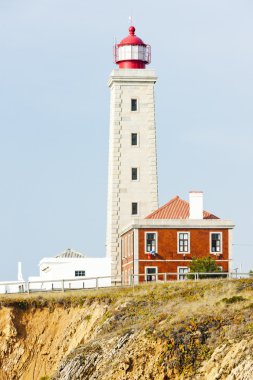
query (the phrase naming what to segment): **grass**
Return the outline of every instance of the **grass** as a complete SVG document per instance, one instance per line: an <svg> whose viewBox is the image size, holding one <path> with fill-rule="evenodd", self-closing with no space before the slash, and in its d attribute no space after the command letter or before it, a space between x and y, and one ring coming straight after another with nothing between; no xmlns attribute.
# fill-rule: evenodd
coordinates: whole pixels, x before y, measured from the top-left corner
<svg viewBox="0 0 253 380"><path fill-rule="evenodd" d="M96 302L108 304L117 302L119 300L133 299L137 302L158 302L183 299L188 302L194 302L208 296L208 301L215 300L215 302L220 301L227 303L241 302L245 299L241 296L236 296L230 293L248 292L252 293L253 287L253 279L241 280L222 280L218 279L213 280L192 281L172 282L164 283L154 283L142 284L134 287L122 288L108 288L96 290L82 290L70 291L63 293L61 292L9 294L0 295L0 306L14 306L20 309L26 309L30 307L47 307L51 305L66 307L78 307L88 303ZM224 294L228 295L231 294L232 299L228 298L224 298Z"/></svg>

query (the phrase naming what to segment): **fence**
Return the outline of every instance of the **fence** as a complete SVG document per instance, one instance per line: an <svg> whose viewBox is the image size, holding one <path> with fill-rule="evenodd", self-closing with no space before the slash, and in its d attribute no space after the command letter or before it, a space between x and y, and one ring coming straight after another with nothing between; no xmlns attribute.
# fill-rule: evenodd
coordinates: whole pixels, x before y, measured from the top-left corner
<svg viewBox="0 0 253 380"><path fill-rule="evenodd" d="M222 272L212 273L214 272L200 273L179 273L171 272L171 273L143 274L131 274L127 282L123 283L121 276L115 277L111 276L83 278L73 279L65 279L37 281L24 281L20 282L16 281L8 282L0 282L0 293L4 294L17 293L25 293L61 291L63 292L71 290L90 289L97 289L111 287L134 286L141 283L157 282L186 281L196 281L204 279L218 279L216 278L230 279L253 278L253 277L250 273Z"/></svg>
<svg viewBox="0 0 253 380"><path fill-rule="evenodd" d="M163 282L183 280L195 280L195 281L203 279L216 279L214 278L232 279L253 278L253 275L250 273L228 272L195 272L197 273L191 272L184 273L172 272L165 272L167 273L145 274L130 274L130 282L132 285L136 284L140 282L153 282L151 281L159 282Z"/></svg>
<svg viewBox="0 0 253 380"><path fill-rule="evenodd" d="M95 289L107 287L117 286L121 286L121 278L117 278L110 276L105 276L101 277L92 277L88 278L84 277L80 277L76 279L67 279L47 280L43 280L27 281L19 282L15 281L11 282L0 282L0 293L20 293L27 292L27 293L55 291L62 291L86 289Z"/></svg>

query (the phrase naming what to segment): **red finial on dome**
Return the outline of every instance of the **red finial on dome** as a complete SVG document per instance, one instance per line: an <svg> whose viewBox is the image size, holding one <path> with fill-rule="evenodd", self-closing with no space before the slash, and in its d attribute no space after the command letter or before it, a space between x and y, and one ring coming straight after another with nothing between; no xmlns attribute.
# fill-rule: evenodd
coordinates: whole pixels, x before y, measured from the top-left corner
<svg viewBox="0 0 253 380"><path fill-rule="evenodd" d="M129 29L129 34L131 35L135 35L135 27L134 26L130 26Z"/></svg>
<svg viewBox="0 0 253 380"><path fill-rule="evenodd" d="M120 43L115 45L114 48L115 63L118 64L120 69L126 68L129 69L144 69L146 64L149 64L151 61L151 50L150 45L146 45L140 38L135 35L135 27L130 25L129 30L129 35L120 42Z"/></svg>

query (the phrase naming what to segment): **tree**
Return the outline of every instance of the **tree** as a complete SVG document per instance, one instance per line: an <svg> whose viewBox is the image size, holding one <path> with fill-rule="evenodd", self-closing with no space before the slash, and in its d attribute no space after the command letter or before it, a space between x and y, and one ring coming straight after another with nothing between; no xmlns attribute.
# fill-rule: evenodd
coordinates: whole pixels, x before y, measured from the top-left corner
<svg viewBox="0 0 253 380"><path fill-rule="evenodd" d="M220 267L216 264L215 260L208 256L209 257L199 258L192 258L192 261L190 265L190 272L197 273L213 273L222 272ZM216 276L200 275L199 278L210 278L210 277L214 278ZM217 277L222 277L219 275L217 275Z"/></svg>

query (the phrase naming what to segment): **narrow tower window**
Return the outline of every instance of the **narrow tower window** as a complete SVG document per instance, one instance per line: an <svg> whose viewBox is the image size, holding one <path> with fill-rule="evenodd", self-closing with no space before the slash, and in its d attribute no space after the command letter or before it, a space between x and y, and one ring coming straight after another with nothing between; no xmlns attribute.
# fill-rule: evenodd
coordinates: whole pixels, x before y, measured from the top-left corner
<svg viewBox="0 0 253 380"><path fill-rule="evenodd" d="M137 146L138 144L138 137L137 133L132 133L131 136L131 145L133 146Z"/></svg>
<svg viewBox="0 0 253 380"><path fill-rule="evenodd" d="M137 111L137 99L131 99L131 111Z"/></svg>
<svg viewBox="0 0 253 380"><path fill-rule="evenodd" d="M131 177L133 181L139 180L138 179L138 168L132 168L131 172L132 170Z"/></svg>
<svg viewBox="0 0 253 380"><path fill-rule="evenodd" d="M132 215L137 215L138 213L138 203L137 202L133 202L132 205Z"/></svg>

